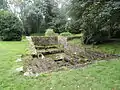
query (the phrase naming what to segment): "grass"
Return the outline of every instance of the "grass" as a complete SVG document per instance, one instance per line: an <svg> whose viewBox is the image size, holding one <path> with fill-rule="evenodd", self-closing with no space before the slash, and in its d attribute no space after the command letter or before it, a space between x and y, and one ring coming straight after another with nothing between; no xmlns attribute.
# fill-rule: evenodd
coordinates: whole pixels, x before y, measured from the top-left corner
<svg viewBox="0 0 120 90"><path fill-rule="evenodd" d="M105 52L111 54L120 54L120 42L110 42L112 43L108 43L97 45L96 44L95 49L101 51L101 52Z"/></svg>
<svg viewBox="0 0 120 90"><path fill-rule="evenodd" d="M24 40L20 42L0 42L0 90L120 90L120 60L105 61L101 62L88 66L88 67L76 70L65 71L49 73L50 74L42 74L38 77L25 77L19 73L15 72L15 70L16 68L21 66L23 64L21 63L16 63L15 60L16 60L18 56L16 55L26 54L28 45L26 40Z"/></svg>
<svg viewBox="0 0 120 90"><path fill-rule="evenodd" d="M81 44L81 40L79 39L74 39L70 41L69 42L69 43L79 45L82 47L91 49L92 50L106 53L111 54L116 54L120 55L120 42L113 42L105 43L97 45L83 45Z"/></svg>

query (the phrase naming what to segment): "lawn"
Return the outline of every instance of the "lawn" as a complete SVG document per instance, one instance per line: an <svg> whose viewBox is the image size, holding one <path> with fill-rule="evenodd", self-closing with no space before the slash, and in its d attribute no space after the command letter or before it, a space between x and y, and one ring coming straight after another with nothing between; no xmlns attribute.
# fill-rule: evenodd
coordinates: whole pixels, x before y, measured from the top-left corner
<svg viewBox="0 0 120 90"><path fill-rule="evenodd" d="M103 61L103 62L96 63L87 67L75 70L65 71L49 73L50 74L42 74L38 77L25 77L21 74L16 72L15 71L16 68L21 66L23 64L21 63L17 63L15 62L18 56L19 55L28 53L27 52L27 50L28 44L26 40L24 40L20 42L0 42L0 90L120 90L120 60Z"/></svg>
<svg viewBox="0 0 120 90"><path fill-rule="evenodd" d="M120 42L113 42L104 44L97 45L96 44L95 49L100 51L103 52L109 53L112 54L116 54L120 55Z"/></svg>
<svg viewBox="0 0 120 90"><path fill-rule="evenodd" d="M106 53L111 54L115 54L120 55L120 42L113 42L105 43L97 45L85 45L81 44L81 40L79 39L74 39L68 42L71 44L76 44L80 46L81 47L88 48L92 50Z"/></svg>

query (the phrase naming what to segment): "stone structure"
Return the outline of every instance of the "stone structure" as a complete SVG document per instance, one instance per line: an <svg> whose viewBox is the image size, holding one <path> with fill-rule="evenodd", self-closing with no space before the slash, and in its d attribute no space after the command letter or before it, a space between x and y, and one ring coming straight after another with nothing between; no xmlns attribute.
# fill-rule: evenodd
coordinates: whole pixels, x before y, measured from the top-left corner
<svg viewBox="0 0 120 90"><path fill-rule="evenodd" d="M41 37L35 36L33 37L32 38L33 43L34 41L34 45L41 46L55 45L59 44L58 43L58 37Z"/></svg>
<svg viewBox="0 0 120 90"><path fill-rule="evenodd" d="M66 37L58 36L60 37L27 37L28 41L29 39L31 50L31 55L26 57L25 60L24 70L28 73L29 73L29 69L33 74L36 73L47 72L54 71L58 70L64 67L71 68L71 67L75 67L79 65L89 63L93 61L98 59L99 57L99 61L101 59L109 58L113 58L112 56L107 54L93 51L91 51L88 49L83 48L77 45L72 45L67 42L72 39L73 39L73 37L68 38ZM76 37L75 38L79 38L77 37Z"/></svg>

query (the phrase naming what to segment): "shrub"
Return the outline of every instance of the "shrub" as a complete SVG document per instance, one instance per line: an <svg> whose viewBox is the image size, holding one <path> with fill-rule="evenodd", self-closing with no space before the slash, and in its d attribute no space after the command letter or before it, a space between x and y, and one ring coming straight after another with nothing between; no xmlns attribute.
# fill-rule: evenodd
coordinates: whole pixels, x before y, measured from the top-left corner
<svg viewBox="0 0 120 90"><path fill-rule="evenodd" d="M13 14L7 11L0 11L0 34L1 40L6 41L20 41L22 38L22 33L23 27L22 29L22 24L18 18Z"/></svg>
<svg viewBox="0 0 120 90"><path fill-rule="evenodd" d="M59 36L52 30L54 29L47 29L45 33L45 36L51 36L49 37L55 36Z"/></svg>
<svg viewBox="0 0 120 90"><path fill-rule="evenodd" d="M61 36L71 36L73 35L69 32L64 32L59 35Z"/></svg>

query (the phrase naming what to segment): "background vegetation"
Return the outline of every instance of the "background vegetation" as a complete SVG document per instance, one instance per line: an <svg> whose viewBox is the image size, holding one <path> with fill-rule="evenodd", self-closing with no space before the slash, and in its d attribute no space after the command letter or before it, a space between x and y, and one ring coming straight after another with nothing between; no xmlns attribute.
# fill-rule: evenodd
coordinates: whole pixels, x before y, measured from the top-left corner
<svg viewBox="0 0 120 90"><path fill-rule="evenodd" d="M9 1L3 0L0 2L2 10L3 9L6 9L11 12L15 14L16 16L20 18L23 24L24 30L25 32L22 34L29 35L36 33L45 33L46 29L50 29L49 28L53 29L56 33L69 32L75 34L83 33L83 43L88 44L96 44L104 42L112 38L120 38L120 20L120 1L116 0L106 0L108 1L102 0L97 1L91 0L46 0L11 0ZM11 5L15 6L11 8Z"/></svg>
<svg viewBox="0 0 120 90"><path fill-rule="evenodd" d="M0 38L5 41L14 41L12 40L20 41L22 39L22 35L23 29L21 21L13 14L7 11L0 11Z"/></svg>
<svg viewBox="0 0 120 90"><path fill-rule="evenodd" d="M74 27L76 31L80 32L80 31L84 33L83 40L84 43L87 44L91 44L91 43L95 44L100 43L109 39L113 38L119 38L120 30L119 26L120 26L119 20L120 14L120 2L117 0L111 0L107 1L103 0L96 1L84 0L72 0L70 7L71 8L69 13L72 18L73 18L73 23L70 23L73 25L74 22ZM74 30L73 28L72 30Z"/></svg>

